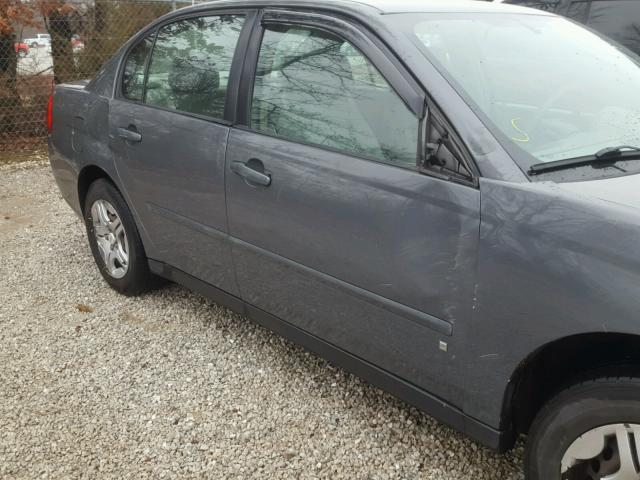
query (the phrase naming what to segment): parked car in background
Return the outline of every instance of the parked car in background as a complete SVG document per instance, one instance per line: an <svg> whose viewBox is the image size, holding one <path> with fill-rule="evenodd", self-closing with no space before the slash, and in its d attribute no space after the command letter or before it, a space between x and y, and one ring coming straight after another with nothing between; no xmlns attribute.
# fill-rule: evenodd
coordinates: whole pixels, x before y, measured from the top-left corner
<svg viewBox="0 0 640 480"><path fill-rule="evenodd" d="M23 39L23 42L27 44L32 48L41 47L47 47L51 45L51 38L49 34L37 34L36 37L29 38Z"/></svg>
<svg viewBox="0 0 640 480"><path fill-rule="evenodd" d="M496 0L499 2L535 8L565 16L588 26L620 43L635 53L640 55L640 1L636 0Z"/></svg>
<svg viewBox="0 0 640 480"><path fill-rule="evenodd" d="M188 286L320 354L491 447L508 450L520 434L527 434L525 466L528 480L639 479L640 422L640 62L615 43L567 19L531 9L478 1L390 0L230 0L187 7L164 16L139 32L89 81L56 86L48 111L50 165L63 196L84 220L88 242L101 275L113 289L130 296L152 288L159 276Z"/></svg>
<svg viewBox="0 0 640 480"><path fill-rule="evenodd" d="M21 57L25 57L28 55L29 51L29 46L27 43L21 42L16 42L14 45L15 52Z"/></svg>
<svg viewBox="0 0 640 480"><path fill-rule="evenodd" d="M84 43L84 42L79 35L76 34L72 36L71 40L71 44L74 52L78 52L84 49L85 44Z"/></svg>

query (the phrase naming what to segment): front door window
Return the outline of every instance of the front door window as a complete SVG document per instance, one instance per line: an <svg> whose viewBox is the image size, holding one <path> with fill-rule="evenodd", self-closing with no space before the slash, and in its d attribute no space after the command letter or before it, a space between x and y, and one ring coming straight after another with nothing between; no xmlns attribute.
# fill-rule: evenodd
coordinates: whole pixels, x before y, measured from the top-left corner
<svg viewBox="0 0 640 480"><path fill-rule="evenodd" d="M345 153L412 168L416 166L418 140L418 120L368 59L350 43L330 33L306 27L288 26L276 26L266 28L260 52L255 81L251 114L251 127L257 131L297 142L330 148Z"/></svg>

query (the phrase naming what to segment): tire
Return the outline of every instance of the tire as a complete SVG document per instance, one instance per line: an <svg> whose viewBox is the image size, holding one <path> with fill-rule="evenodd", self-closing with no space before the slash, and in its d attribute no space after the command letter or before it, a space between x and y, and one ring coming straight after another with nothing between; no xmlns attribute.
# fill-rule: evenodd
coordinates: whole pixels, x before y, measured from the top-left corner
<svg viewBox="0 0 640 480"><path fill-rule="evenodd" d="M84 205L84 219L90 247L95 261L105 281L115 290L127 296L135 296L155 288L161 282L149 270L147 259L134 219L123 197L114 185L106 179L98 179L89 186ZM106 211L108 218L114 220L107 229L101 219ZM117 224L122 225L124 233L120 232L120 227L112 231L110 227ZM107 256L111 261L106 261L103 255ZM120 220L119 224L115 219L114 214Z"/></svg>
<svg viewBox="0 0 640 480"><path fill-rule="evenodd" d="M18 52L18 56L21 58L25 58L27 56L27 52L25 50L21 49Z"/></svg>
<svg viewBox="0 0 640 480"><path fill-rule="evenodd" d="M525 457L526 480L576 480L597 479L620 472L622 468L632 468L633 474L619 478L638 478L638 451L640 444L634 439L640 439L640 377L602 377L579 383L563 391L545 405L538 414L532 425L528 436ZM576 458L576 451L593 460L586 460L561 475L562 458ZM592 458L586 445L601 452ZM602 444L593 440L604 438ZM581 442L573 443L581 436ZM616 452L620 447L622 453Z"/></svg>
<svg viewBox="0 0 640 480"><path fill-rule="evenodd" d="M31 48L36 48L38 47L38 43L36 42L32 42L30 45Z"/></svg>

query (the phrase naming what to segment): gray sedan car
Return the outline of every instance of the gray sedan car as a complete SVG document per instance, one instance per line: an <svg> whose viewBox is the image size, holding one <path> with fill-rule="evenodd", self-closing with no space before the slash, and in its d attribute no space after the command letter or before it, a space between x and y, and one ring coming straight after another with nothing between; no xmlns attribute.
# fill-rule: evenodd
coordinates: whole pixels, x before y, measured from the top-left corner
<svg viewBox="0 0 640 480"><path fill-rule="evenodd" d="M105 281L122 294L137 295L167 279L185 285L287 337L403 399L488 446L505 451L519 435L527 435L526 473L529 480L640 479L640 59L629 51L568 20L540 11L486 2L383 0L224 0L171 12L139 32L89 81L57 86L48 106L50 161L62 195L84 220L92 252Z"/></svg>

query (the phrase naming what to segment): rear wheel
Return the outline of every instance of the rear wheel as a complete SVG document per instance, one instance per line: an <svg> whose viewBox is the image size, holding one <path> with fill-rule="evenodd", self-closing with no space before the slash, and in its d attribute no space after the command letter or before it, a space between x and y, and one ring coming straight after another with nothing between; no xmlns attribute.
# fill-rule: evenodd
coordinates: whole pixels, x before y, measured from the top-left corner
<svg viewBox="0 0 640 480"><path fill-rule="evenodd" d="M536 417L529 434L525 462L527 480L640 480L640 379L633 377L606 377L587 381L568 388L548 403Z"/></svg>
<svg viewBox="0 0 640 480"><path fill-rule="evenodd" d="M134 219L121 194L110 182L104 179L98 179L89 187L84 206L84 218L89 242L94 259L103 277L110 286L119 292L128 295L137 295L157 286L158 280L149 270L146 256Z"/></svg>

